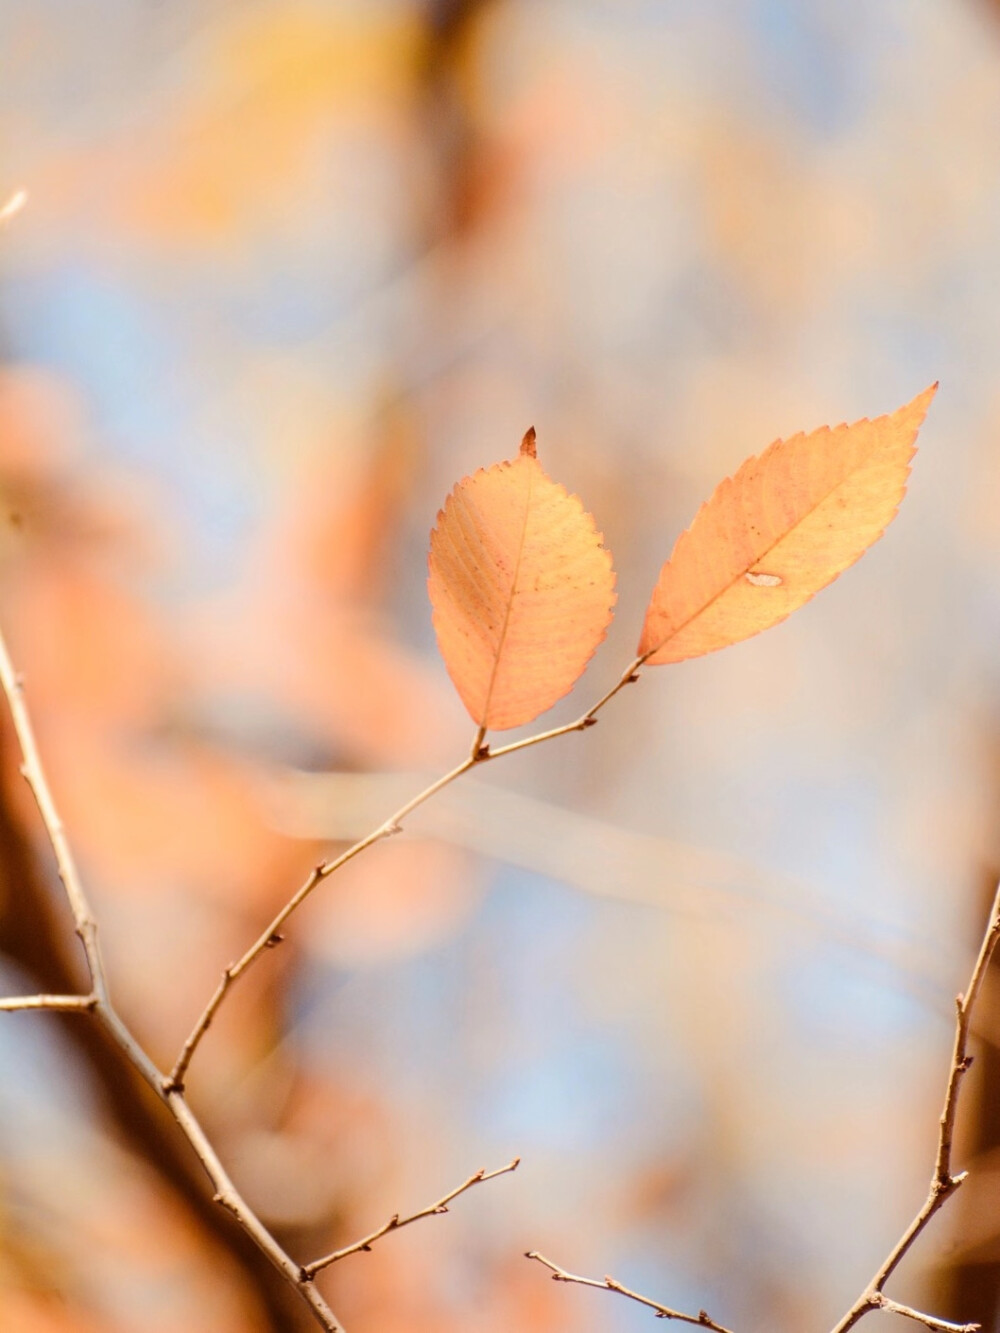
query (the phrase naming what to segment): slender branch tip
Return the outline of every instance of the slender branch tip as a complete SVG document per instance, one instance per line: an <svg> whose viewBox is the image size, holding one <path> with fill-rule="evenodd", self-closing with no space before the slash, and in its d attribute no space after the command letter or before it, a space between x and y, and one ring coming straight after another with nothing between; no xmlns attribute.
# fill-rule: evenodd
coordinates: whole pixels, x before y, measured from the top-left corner
<svg viewBox="0 0 1000 1333"><path fill-rule="evenodd" d="M411 1214L404 1216L397 1212L378 1228L356 1242L321 1257L304 1266L304 1270L313 1277L322 1270L353 1254L370 1251L375 1243L387 1235L425 1218L442 1215L450 1211L449 1204L460 1195L477 1185L514 1170L520 1161L519 1157L504 1166L490 1171L481 1169L437 1200Z"/></svg>

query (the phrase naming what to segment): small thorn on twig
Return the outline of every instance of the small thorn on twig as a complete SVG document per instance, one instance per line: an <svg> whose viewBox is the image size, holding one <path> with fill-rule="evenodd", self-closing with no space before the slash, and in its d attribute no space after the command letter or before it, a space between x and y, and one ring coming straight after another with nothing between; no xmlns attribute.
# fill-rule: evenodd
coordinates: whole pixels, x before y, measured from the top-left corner
<svg viewBox="0 0 1000 1333"><path fill-rule="evenodd" d="M634 671L627 677L626 683L636 683L640 678L638 671Z"/></svg>
<svg viewBox="0 0 1000 1333"><path fill-rule="evenodd" d="M265 943L264 947L268 949L273 949L285 941L285 935L276 931L270 935Z"/></svg>
<svg viewBox="0 0 1000 1333"><path fill-rule="evenodd" d="M305 1285L314 1281L314 1275L305 1267L300 1267L299 1271L298 1280L300 1285Z"/></svg>
<svg viewBox="0 0 1000 1333"><path fill-rule="evenodd" d="M489 743L487 743L478 747L473 757L473 762L483 762L489 759L491 755Z"/></svg>
<svg viewBox="0 0 1000 1333"><path fill-rule="evenodd" d="M384 836L391 837L403 832L403 826L399 823L394 821L384 825Z"/></svg>
<svg viewBox="0 0 1000 1333"><path fill-rule="evenodd" d="M599 718L592 716L588 716L581 721L581 729L585 729L597 725Z"/></svg>

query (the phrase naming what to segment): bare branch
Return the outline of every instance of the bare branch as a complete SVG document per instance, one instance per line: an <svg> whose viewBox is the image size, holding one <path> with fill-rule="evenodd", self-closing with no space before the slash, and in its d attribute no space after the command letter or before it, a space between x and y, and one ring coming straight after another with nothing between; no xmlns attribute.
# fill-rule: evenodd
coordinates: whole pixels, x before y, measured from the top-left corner
<svg viewBox="0 0 1000 1333"><path fill-rule="evenodd" d="M24 996L0 999L0 1011L9 1012L33 1010L78 1011L93 1011L98 1002L97 996L49 995Z"/></svg>
<svg viewBox="0 0 1000 1333"><path fill-rule="evenodd" d="M380 1237L427 1216L445 1212L452 1199L477 1184L515 1169L519 1160L491 1172L479 1172L433 1204L403 1219L396 1215L375 1232L352 1245L302 1267L290 1258L241 1197L183 1097L184 1078L193 1056L233 983L269 948L281 942L281 926L322 881L373 844L396 833L409 814L475 765L591 725L598 711L627 684L635 680L642 659L634 661L611 689L574 723L491 752L481 728L469 757L408 801L380 825L334 860L321 862L243 956L225 970L215 992L189 1035L170 1074L158 1070L110 1003L105 972L97 940L97 923L80 879L40 761L19 678L0 635L0 683L7 698L23 757L22 771L36 799L86 956L94 995L19 997L2 1003L2 1009L88 1009L94 1012L102 1026L171 1112L214 1185L216 1202L230 1211L247 1234L301 1295L328 1333L342 1333L342 1327L315 1287L315 1274L349 1254L367 1250ZM724 1333L729 1333L706 1318L695 1320ZM620 1288L624 1294L643 1299Z"/></svg>
<svg viewBox="0 0 1000 1333"><path fill-rule="evenodd" d="M938 1318L894 1301L883 1296L880 1303L881 1308L922 1323L929 1328L940 1333L977 1333L981 1326L977 1323L960 1324Z"/></svg>
<svg viewBox="0 0 1000 1333"><path fill-rule="evenodd" d="M956 1031L943 1109L939 1120L939 1136L934 1170L927 1199L862 1294L832 1332L845 1333L873 1310L888 1310L921 1323L938 1333L977 1333L979 1324L957 1324L901 1304L884 1295L884 1285L931 1219L966 1177L965 1173L952 1174L952 1150L958 1101L962 1081L971 1063L967 1048L972 1012L1000 932L1000 891L998 887L988 923L966 992L956 998ZM696 1316L681 1313L628 1289L611 1277L598 1280L572 1274L533 1250L526 1257L538 1261L550 1270L554 1279L617 1292L656 1311L659 1316L708 1327L722 1333L721 1326L713 1322L703 1310Z"/></svg>
<svg viewBox="0 0 1000 1333"><path fill-rule="evenodd" d="M163 1090L167 1093L181 1092L184 1088L184 1078L191 1060L200 1042L210 1027L216 1012L224 999L234 979L232 968L225 968L219 984L190 1034L185 1041L181 1051L170 1073L163 1081Z"/></svg>
<svg viewBox="0 0 1000 1333"><path fill-rule="evenodd" d="M186 1071L202 1039L208 1030L218 1009L234 983L265 951L281 942L281 926L320 883L372 845L399 832L403 821L411 812L478 763L475 754L469 757L408 801L374 830L333 860L320 862L297 891L240 959L225 969L222 979L188 1037L171 1072L164 1081L164 1091L171 1092L182 1090Z"/></svg>
<svg viewBox="0 0 1000 1333"><path fill-rule="evenodd" d="M954 1325L891 1302L883 1293L885 1284L935 1214L964 1181L966 1173L953 1174L952 1153L955 1122L962 1081L972 1061L966 1052L972 1013L992 955L1000 934L1000 888L997 889L987 926L965 993L956 997L956 1029L944 1103L939 1122L939 1134L934 1170L926 1200L861 1295L832 1332L845 1333L872 1310L888 1308L924 1323L931 1328L949 1330L978 1327Z"/></svg>
<svg viewBox="0 0 1000 1333"><path fill-rule="evenodd" d="M717 1333L731 1333L725 1327L711 1319L703 1309L695 1315L684 1313L659 1303L626 1287L610 1276L600 1279L589 1278L574 1274L556 1264L537 1251L528 1251L524 1256L530 1260L535 1260L550 1270L553 1280L615 1292L651 1309L661 1318L675 1320L713 1330Z"/></svg>
<svg viewBox="0 0 1000 1333"><path fill-rule="evenodd" d="M387 1235L424 1218L447 1213L450 1202L476 1185L516 1170L521 1159L517 1156L510 1163L491 1171L481 1169L469 1177L461 1184L433 1203L405 1217L395 1214L385 1223L374 1231L352 1244L313 1261L302 1268L302 1276L310 1281L318 1272L355 1253L370 1251L375 1242Z"/></svg>
<svg viewBox="0 0 1000 1333"><path fill-rule="evenodd" d="M213 1184L215 1200L229 1211L251 1239L301 1297L326 1333L344 1333L343 1326L317 1289L275 1239L238 1192L204 1132L178 1089L168 1089L167 1082L113 1007L109 999L105 973L97 943L97 924L79 877L40 762L20 681L0 634L0 683L7 698L23 756L22 772L31 787L44 822L79 935L83 943L94 988L92 997L42 996L7 1001L3 1008L90 1008L120 1050L168 1108ZM61 1003L33 1004L32 1000L53 1000Z"/></svg>
<svg viewBox="0 0 1000 1333"><path fill-rule="evenodd" d="M4 639L0 633L0 684L6 696L23 757L21 770L34 796L55 856L58 872L66 893L74 919L76 931L83 945L94 992L102 1001L107 998L106 978L98 942L96 920L81 881L43 770L41 766L30 718L24 701L22 680L15 670Z"/></svg>
<svg viewBox="0 0 1000 1333"><path fill-rule="evenodd" d="M468 758L409 800L375 829L333 860L319 863L300 887L241 958L226 968L219 984L185 1041L174 1067L164 1081L164 1089L168 1092L183 1090L185 1074L196 1051L233 984L266 950L281 942L281 927L320 883L374 844L401 831L406 817L436 794L476 766L574 731L584 730L596 722L596 714L626 685L638 680L638 671L644 659L638 657L628 666L614 686L577 720L496 749L484 744L486 728L478 727Z"/></svg>
<svg viewBox="0 0 1000 1333"><path fill-rule="evenodd" d="M600 699L575 721L563 725L495 749L488 747L480 753L480 759L494 759L510 754L573 732L583 730L596 723L596 714L628 684L636 682L639 678L638 673L645 659L636 657L628 666L613 687L606 692Z"/></svg>

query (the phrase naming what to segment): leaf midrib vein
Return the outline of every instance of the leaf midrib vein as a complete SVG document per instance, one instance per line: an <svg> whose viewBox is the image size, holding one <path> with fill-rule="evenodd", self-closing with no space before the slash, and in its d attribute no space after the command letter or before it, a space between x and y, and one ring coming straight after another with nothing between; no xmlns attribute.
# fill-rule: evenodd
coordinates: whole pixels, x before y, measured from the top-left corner
<svg viewBox="0 0 1000 1333"><path fill-rule="evenodd" d="M858 472L871 463L876 446L868 455L828 490L783 533L714 595L685 620L676 626L647 653L643 660L647 660L659 652L731 590L746 574L751 568L766 559L769 554L809 518ZM766 455L760 455L756 461L760 462ZM877 537L860 554L864 554ZM742 492L740 501L742 509Z"/></svg>
<svg viewBox="0 0 1000 1333"><path fill-rule="evenodd" d="M483 708L483 715L479 720L481 726L486 727L500 663L509 627L524 551L534 483L534 467L529 471L523 521L515 559L514 570L497 648L495 655Z"/></svg>

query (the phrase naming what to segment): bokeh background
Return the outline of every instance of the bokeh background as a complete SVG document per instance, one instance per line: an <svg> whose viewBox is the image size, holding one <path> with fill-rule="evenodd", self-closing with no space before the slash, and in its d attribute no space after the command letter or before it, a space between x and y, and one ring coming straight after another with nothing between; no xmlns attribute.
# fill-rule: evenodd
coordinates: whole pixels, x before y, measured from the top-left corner
<svg viewBox="0 0 1000 1333"><path fill-rule="evenodd" d="M746 1330L823 1329L847 1308L925 1194L951 1037L951 998L965 978L1000 857L1000 373L1000 6L965 0L0 0L0 198L26 188L29 206L0 231L0 614L26 684L48 770L99 912L117 1002L166 1067L226 963L243 950L324 849L361 833L465 753L473 731L436 655L425 592L427 535L446 492L465 473L511 454L532 422L544 464L595 512L620 572L616 626L559 722L599 695L632 656L647 595L675 537L721 478L780 434L892 410L941 379L901 517L865 560L782 627L710 658L648 672L593 729L488 767L325 886L235 995L192 1067L191 1098L245 1192L296 1255L306 1260L520 1153L523 1166L328 1273L322 1284L351 1333L633 1333L654 1316L609 1295L556 1285L520 1255L529 1248ZM17 1014L0 1023L0 1326L9 1333L271 1333L313 1327L213 1205L185 1145L84 1019ZM969 1079L961 1153L977 1174L895 1280L894 1295L995 1327L1000 1246L1000 1088L990 1055ZM6 992L73 985L81 964L4 722L0 822L0 984ZM1000 1037L998 1003L987 991L979 1027Z"/></svg>

